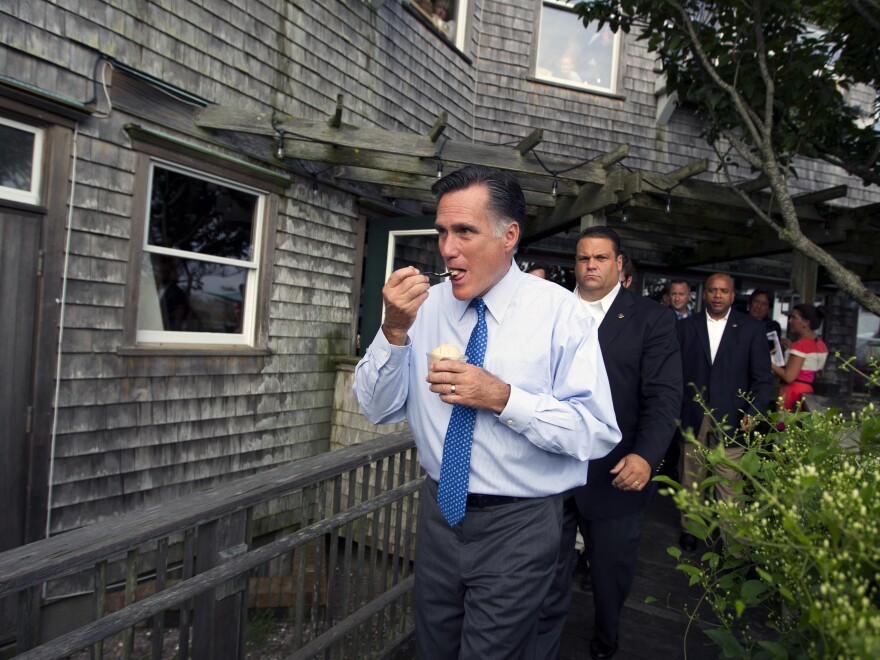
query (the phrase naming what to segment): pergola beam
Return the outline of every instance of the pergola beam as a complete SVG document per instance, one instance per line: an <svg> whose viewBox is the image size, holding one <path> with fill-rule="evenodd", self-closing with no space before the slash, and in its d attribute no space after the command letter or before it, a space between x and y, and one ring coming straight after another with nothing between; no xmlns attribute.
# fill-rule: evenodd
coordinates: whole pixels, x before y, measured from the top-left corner
<svg viewBox="0 0 880 660"><path fill-rule="evenodd" d="M797 206L806 205L810 205L827 202L834 199L838 199L846 196L848 192L848 185L838 185L831 188L795 195L791 198Z"/></svg>
<svg viewBox="0 0 880 660"><path fill-rule="evenodd" d="M699 159L701 160L694 161L686 165L676 169L666 174L666 176L678 182L684 181L704 172L708 169L708 159Z"/></svg>
<svg viewBox="0 0 880 660"><path fill-rule="evenodd" d="M273 156L280 145L282 157L336 166L332 175L341 181L362 182L384 196L435 203L430 187L436 180L438 157L450 169L476 163L515 173L526 195L528 217L523 236L524 246L576 227L584 216L603 212L632 245L665 255L673 269L789 252L792 247L764 223L748 221L753 212L748 200L778 219L779 209L767 191L764 176L732 186L694 179L709 168L705 158L666 173L637 171L615 166L630 154L626 143L584 164L568 159L539 159L535 149L543 141L543 129L534 129L513 148L440 138L448 126L448 114L442 111L425 135L366 126L353 126L342 123L343 95L337 96L336 111L328 120L313 121L282 115L212 106L193 112L193 134L211 138L205 131L214 131L214 137L225 144L234 144L255 158L280 165ZM859 259L871 259L877 242L870 228L880 205L843 209L825 203L848 194L845 185L795 196L794 200L804 233L816 243L859 264ZM629 224L620 224L622 206L628 208ZM861 228L862 234L846 236L848 231ZM551 193L555 179L558 195Z"/></svg>
<svg viewBox="0 0 880 660"><path fill-rule="evenodd" d="M543 129L535 129L514 148L521 154L519 155L524 155L531 151L539 144L543 141Z"/></svg>
<svg viewBox="0 0 880 660"><path fill-rule="evenodd" d="M612 151L607 153L595 161L604 169L608 170L615 164L625 159L629 154L630 144L622 144Z"/></svg>
<svg viewBox="0 0 880 660"><path fill-rule="evenodd" d="M580 217L617 204L619 192L623 189L628 173L623 170L614 170L609 173L605 184L601 186L589 185L582 186L578 194L574 199L567 197L561 199L552 210L548 211L531 223L527 223L523 238L532 241L564 231L578 223Z"/></svg>
<svg viewBox="0 0 880 660"><path fill-rule="evenodd" d="M767 188L770 184L768 177L762 174L754 179L735 184L734 187L748 194L754 192Z"/></svg>
<svg viewBox="0 0 880 660"><path fill-rule="evenodd" d="M432 143L436 143L441 135L447 127L448 123L448 115L446 111L443 111L437 118L432 126L429 130L427 136Z"/></svg>
<svg viewBox="0 0 880 660"><path fill-rule="evenodd" d="M339 129L342 125L343 98L343 94L339 93L337 96L335 111L330 117L328 121L328 126L333 129Z"/></svg>

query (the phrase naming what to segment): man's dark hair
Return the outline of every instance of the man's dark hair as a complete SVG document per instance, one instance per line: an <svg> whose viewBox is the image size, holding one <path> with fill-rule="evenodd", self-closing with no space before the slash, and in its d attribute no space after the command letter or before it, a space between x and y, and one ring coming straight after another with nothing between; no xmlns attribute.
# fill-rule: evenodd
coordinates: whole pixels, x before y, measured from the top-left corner
<svg viewBox="0 0 880 660"><path fill-rule="evenodd" d="M530 273L536 270L541 269L545 271L549 276L550 266L544 262L540 261L535 261L528 266L525 271L526 273Z"/></svg>
<svg viewBox="0 0 880 660"><path fill-rule="evenodd" d="M444 176L430 188L439 200L446 193L465 189L475 185L483 185L487 188L489 195L488 207L500 225L508 224L511 220L517 222L522 230L525 218L525 202L522 190L516 178L510 173L479 165L470 165Z"/></svg>
<svg viewBox="0 0 880 660"><path fill-rule="evenodd" d="M622 274L625 280L634 277L635 273L634 265L629 255L625 250L621 250L620 255L622 258Z"/></svg>
<svg viewBox="0 0 880 660"><path fill-rule="evenodd" d="M749 301L750 303L756 298L761 295L767 296L768 303L772 304L773 300L773 295L772 297L768 290L759 288L754 290L749 296Z"/></svg>
<svg viewBox="0 0 880 660"><path fill-rule="evenodd" d="M683 284L687 285L689 290L693 289L692 288L691 285L687 280L681 279L674 279L670 281L668 286L671 291L671 286L675 284Z"/></svg>
<svg viewBox="0 0 880 660"><path fill-rule="evenodd" d="M620 238L616 231L606 226L595 226L588 227L581 231L578 241L584 238L602 238L610 240L613 246L615 257L620 256L622 252L620 244Z"/></svg>

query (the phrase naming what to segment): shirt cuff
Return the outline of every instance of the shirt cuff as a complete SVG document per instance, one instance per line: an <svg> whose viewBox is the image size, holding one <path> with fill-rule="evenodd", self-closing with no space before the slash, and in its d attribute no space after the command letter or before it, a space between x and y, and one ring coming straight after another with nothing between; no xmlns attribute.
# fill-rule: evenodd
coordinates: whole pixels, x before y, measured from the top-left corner
<svg viewBox="0 0 880 660"><path fill-rule="evenodd" d="M507 404L499 416L500 421L509 428L519 433L524 433L529 426L534 415L536 395L528 393L517 387L510 384L510 395Z"/></svg>
<svg viewBox="0 0 880 660"><path fill-rule="evenodd" d="M392 367L397 367L403 365L409 355L411 348L411 341L408 335L404 346L391 345L380 328L370 349L377 364L381 366L388 364Z"/></svg>

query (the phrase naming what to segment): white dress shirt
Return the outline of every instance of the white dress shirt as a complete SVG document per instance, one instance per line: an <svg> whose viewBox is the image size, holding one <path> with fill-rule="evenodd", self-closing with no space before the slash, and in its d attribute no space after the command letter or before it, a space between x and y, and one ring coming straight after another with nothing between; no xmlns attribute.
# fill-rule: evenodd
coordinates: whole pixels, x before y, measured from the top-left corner
<svg viewBox="0 0 880 660"><path fill-rule="evenodd" d="M541 497L565 491L586 482L588 460L604 456L621 440L594 321L587 316L568 291L551 282L524 273L512 262L508 274L485 295L488 340L483 368L511 386L509 401L500 415L478 409L470 462L469 492L524 497ZM441 344L454 343L463 351L476 321L476 310L453 296L449 281L433 286L408 334L407 346L391 346L380 329L355 371L354 390L364 414L373 423L409 422L424 470L435 480L439 479L442 450L452 407L428 389L426 354Z"/></svg>
<svg viewBox="0 0 880 660"><path fill-rule="evenodd" d="M722 319L714 320L708 313L706 314L709 343L712 363L713 363L723 334L730 314L730 308Z"/></svg>
<svg viewBox="0 0 880 660"><path fill-rule="evenodd" d="M613 303L621 287L620 283L617 283L613 289L608 294L598 301L587 301L581 297L576 286L575 293L582 303L589 314L595 319L597 328L601 324L608 310Z"/></svg>

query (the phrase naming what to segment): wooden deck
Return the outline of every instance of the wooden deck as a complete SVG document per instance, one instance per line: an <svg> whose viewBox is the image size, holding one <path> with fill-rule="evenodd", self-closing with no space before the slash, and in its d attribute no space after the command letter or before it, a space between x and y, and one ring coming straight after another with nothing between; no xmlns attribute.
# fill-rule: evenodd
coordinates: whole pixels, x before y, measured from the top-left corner
<svg viewBox="0 0 880 660"><path fill-rule="evenodd" d="M702 632L714 618L711 609L705 606L699 610L703 621L693 620L688 631L689 619L684 610L692 611L698 603L702 591L697 587L689 588L686 575L675 569L676 560L666 553L666 548L677 544L679 532L677 511L669 498L657 496L646 512L645 523L634 584L622 614L619 648L614 660L659 659L675 659L700 660L719 657L719 649ZM560 660L578 660L589 659L589 647L593 632L594 610L592 593L584 591L580 588L581 574L575 574L572 581L573 598L561 646ZM649 604L644 601L650 596L657 599Z"/></svg>

